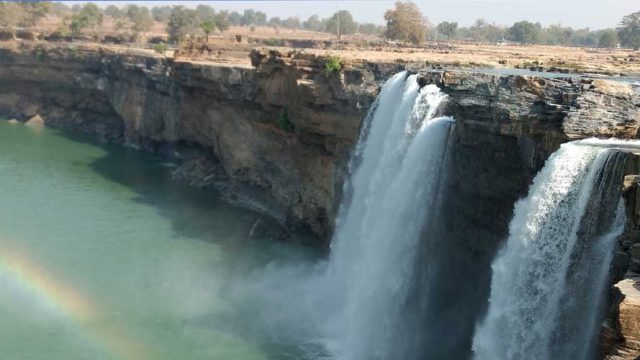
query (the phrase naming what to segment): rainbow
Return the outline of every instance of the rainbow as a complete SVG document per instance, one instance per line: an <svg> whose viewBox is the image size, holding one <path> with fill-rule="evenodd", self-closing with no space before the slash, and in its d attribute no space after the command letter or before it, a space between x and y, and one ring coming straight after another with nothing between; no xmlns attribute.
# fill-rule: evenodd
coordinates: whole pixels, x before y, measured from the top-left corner
<svg viewBox="0 0 640 360"><path fill-rule="evenodd" d="M105 313L99 303L77 289L66 284L54 275L50 269L43 268L39 263L28 256L26 252L13 248L1 247L0 252L0 274L5 275L20 286L45 306L56 309L77 328L90 344L109 353L116 359L127 360L144 360L158 358L151 355L149 349L142 343L126 333L126 327L117 325L107 320Z"/></svg>

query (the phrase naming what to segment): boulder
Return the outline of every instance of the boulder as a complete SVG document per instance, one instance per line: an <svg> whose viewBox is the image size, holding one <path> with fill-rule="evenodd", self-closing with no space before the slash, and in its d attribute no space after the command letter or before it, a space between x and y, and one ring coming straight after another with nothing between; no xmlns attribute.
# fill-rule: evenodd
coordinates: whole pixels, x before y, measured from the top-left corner
<svg viewBox="0 0 640 360"><path fill-rule="evenodd" d="M39 115L35 115L35 116L31 118L25 123L27 126L34 127L41 127L45 125L44 119Z"/></svg>

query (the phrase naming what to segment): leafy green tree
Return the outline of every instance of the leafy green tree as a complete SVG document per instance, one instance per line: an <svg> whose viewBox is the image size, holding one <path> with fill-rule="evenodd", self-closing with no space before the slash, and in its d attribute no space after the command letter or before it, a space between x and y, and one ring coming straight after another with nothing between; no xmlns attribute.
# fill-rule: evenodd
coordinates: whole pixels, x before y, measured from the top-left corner
<svg viewBox="0 0 640 360"><path fill-rule="evenodd" d="M235 11L233 11L229 13L228 19L232 25L237 26L243 25L242 24L242 15Z"/></svg>
<svg viewBox="0 0 640 360"><path fill-rule="evenodd" d="M540 40L542 27L541 29L540 24L536 24L526 21L521 21L514 24L509 30L509 38L513 41L525 44L535 44Z"/></svg>
<svg viewBox="0 0 640 360"><path fill-rule="evenodd" d="M583 29L578 29L573 31L573 34L570 40L570 45L593 47L598 46L599 38L599 34L596 32L594 32L587 28Z"/></svg>
<svg viewBox="0 0 640 360"><path fill-rule="evenodd" d="M215 10L210 6L201 4L197 6L195 10L197 14L198 18L201 22L205 20L213 18L216 14Z"/></svg>
<svg viewBox="0 0 640 360"><path fill-rule="evenodd" d="M425 19L415 3L407 1L408 2L397 1L393 9L387 10L384 16L387 26L385 36L390 39L413 43L419 45L423 43L426 39L426 34L427 24Z"/></svg>
<svg viewBox="0 0 640 360"><path fill-rule="evenodd" d="M216 14L214 18L216 25L217 29L222 32L228 30L231 24L229 20L229 12L227 11L221 11Z"/></svg>
<svg viewBox="0 0 640 360"><path fill-rule="evenodd" d="M310 30L313 31L324 31L324 28L320 19L318 15L312 15L302 24L304 29Z"/></svg>
<svg viewBox="0 0 640 360"><path fill-rule="evenodd" d="M346 35L353 34L357 31L358 26L356 22L355 22L351 13L345 10L341 10L335 13L334 13L332 17L327 20L326 27L326 31L335 35L340 39L342 35Z"/></svg>
<svg viewBox="0 0 640 360"><path fill-rule="evenodd" d="M600 36L598 46L602 48L613 48L617 47L618 43L618 35L616 31L612 29L603 30Z"/></svg>
<svg viewBox="0 0 640 360"><path fill-rule="evenodd" d="M70 13L70 8L66 5L62 3L58 2L54 2L52 3L51 4L51 8L50 12L54 15L59 17L63 17L68 14Z"/></svg>
<svg viewBox="0 0 640 360"><path fill-rule="evenodd" d="M245 9L243 13L241 24L241 25L246 26L254 25L256 20L256 14L255 10L251 9Z"/></svg>
<svg viewBox="0 0 640 360"><path fill-rule="evenodd" d="M450 39L454 38L457 32L458 28L458 23L456 22L449 22L445 21L438 24L436 28L438 32L444 36L448 39Z"/></svg>
<svg viewBox="0 0 640 360"><path fill-rule="evenodd" d="M12 33L15 27L22 21L24 14L23 8L16 3L10 2L0 2L0 26L7 27Z"/></svg>
<svg viewBox="0 0 640 360"><path fill-rule="evenodd" d="M116 19L124 17L125 13L124 12L120 10L120 8L114 5L110 5L105 8L104 14L112 18Z"/></svg>
<svg viewBox="0 0 640 360"><path fill-rule="evenodd" d="M570 27L564 27L559 24L554 24L546 28L540 36L545 37L549 40L545 43L554 44L571 45L574 36L575 30ZM543 33L547 33L546 35Z"/></svg>
<svg viewBox="0 0 640 360"><path fill-rule="evenodd" d="M259 11L258 10L255 14L254 19L254 24L251 25L261 26L265 26L267 23L267 18L268 18L266 13Z"/></svg>
<svg viewBox="0 0 640 360"><path fill-rule="evenodd" d="M164 6L160 7L153 7L151 10L152 15L155 21L160 22L167 22L169 19L170 15L172 11L172 7L170 6Z"/></svg>
<svg viewBox="0 0 640 360"><path fill-rule="evenodd" d="M144 7L140 7L136 5L129 5L126 10L126 16L132 25L132 30L136 33L142 32L150 30L153 25L153 19L150 12L148 8Z"/></svg>
<svg viewBox="0 0 640 360"><path fill-rule="evenodd" d="M379 36L383 34L384 32L384 28L383 26L371 23L363 23L358 25L358 32L362 34L369 35L374 35Z"/></svg>
<svg viewBox="0 0 640 360"><path fill-rule="evenodd" d="M267 25L274 28L277 28L282 26L282 21L280 17L274 17L270 18Z"/></svg>
<svg viewBox="0 0 640 360"><path fill-rule="evenodd" d="M94 28L102 23L103 19L103 16L98 6L92 3L88 3L81 7L79 12L73 15L71 19L70 28L73 34L76 35L80 33L82 29L89 28Z"/></svg>
<svg viewBox="0 0 640 360"><path fill-rule="evenodd" d="M625 16L622 21L619 28L617 29L620 41L622 46L630 48L636 50L640 49L640 11L632 14Z"/></svg>
<svg viewBox="0 0 640 360"><path fill-rule="evenodd" d="M182 6L175 6L172 10L167 24L168 42L176 43L188 35L194 33L197 28L197 15L194 10L185 8Z"/></svg>
<svg viewBox="0 0 640 360"><path fill-rule="evenodd" d="M213 18L203 20L200 24L200 28L202 29L206 36L206 42L208 42L210 33L214 31L217 28L215 19Z"/></svg>
<svg viewBox="0 0 640 360"><path fill-rule="evenodd" d="M23 15L19 24L28 28L37 24L38 20L46 16L51 10L51 3L43 1L39 1L35 2L22 2L18 4L23 8Z"/></svg>
<svg viewBox="0 0 640 360"><path fill-rule="evenodd" d="M283 27L287 28L288 29L298 29L302 26L299 18L297 17L289 17L283 21Z"/></svg>

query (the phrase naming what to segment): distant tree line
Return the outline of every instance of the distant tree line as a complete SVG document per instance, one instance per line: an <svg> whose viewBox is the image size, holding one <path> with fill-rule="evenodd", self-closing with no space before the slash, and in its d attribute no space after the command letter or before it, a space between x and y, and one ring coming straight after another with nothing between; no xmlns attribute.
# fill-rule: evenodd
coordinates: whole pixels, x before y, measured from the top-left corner
<svg viewBox="0 0 640 360"><path fill-rule="evenodd" d="M247 9L242 12L217 11L209 5L199 5L195 8L180 6L158 6L150 8L137 5L114 6L110 5L103 9L91 3L77 4L69 7L62 3L46 1L32 2L20 2L0 1L0 26L12 28L36 26L39 20L50 13L64 18L59 31L77 34L86 29L97 30L105 15L114 20L116 29L131 31L134 35L149 31L156 21L165 25L169 41L176 42L188 35L204 34L208 40L210 34L226 30L231 26L242 26L251 28L267 26L276 29L306 30L331 33L340 38L344 35L358 34L372 35L419 45L426 40L462 40L480 42L498 42L507 41L525 44L537 44L613 48L619 46L636 49L640 49L640 11L624 17L617 28L600 30L576 29L559 25L542 26L539 22L519 21L510 26L501 26L479 18L472 26L463 27L454 22L444 21L432 27L414 2L398 0L393 7L384 14L385 25L356 22L350 12L342 9L326 19L314 14L304 21L297 17L268 17L265 12Z"/></svg>
<svg viewBox="0 0 640 360"><path fill-rule="evenodd" d="M555 45L612 48L619 46L636 49L640 48L640 11L624 17L620 25L617 29L590 30L589 28L577 29L560 25L552 25L544 27L539 23L534 23L527 21L519 21L510 26L502 26L490 23L483 19L478 19L471 27L461 27L455 22L441 22L434 28L433 40L465 40L479 42L496 42L509 41L524 44Z"/></svg>

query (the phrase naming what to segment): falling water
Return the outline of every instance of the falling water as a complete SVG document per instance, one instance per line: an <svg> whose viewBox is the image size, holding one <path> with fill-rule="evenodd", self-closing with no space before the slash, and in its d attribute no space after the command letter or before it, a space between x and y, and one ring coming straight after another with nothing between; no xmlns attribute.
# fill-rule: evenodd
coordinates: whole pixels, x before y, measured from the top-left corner
<svg viewBox="0 0 640 360"><path fill-rule="evenodd" d="M436 86L430 85L420 89L414 76L403 72L390 79L383 88L371 116L367 120L351 164L351 177L345 188L345 195L338 218L329 268L330 287L337 294L339 311L331 322L331 329L337 338L336 351L338 359L355 360L367 360L401 358L416 341L409 330L409 321L403 320L414 274L421 234L428 225L426 221L437 207L439 187L448 149L448 142L453 122L450 118L435 116L446 97Z"/></svg>
<svg viewBox="0 0 640 360"><path fill-rule="evenodd" d="M624 230L624 213L619 194L625 153L607 148L620 145L620 142L590 139L566 144L550 158L531 186L528 197L516 204L514 216L510 224L510 234L506 246L494 262L490 302L487 316L477 329L473 345L476 360L513 359L590 359L595 353L596 338L602 315L602 306L615 240Z"/></svg>

